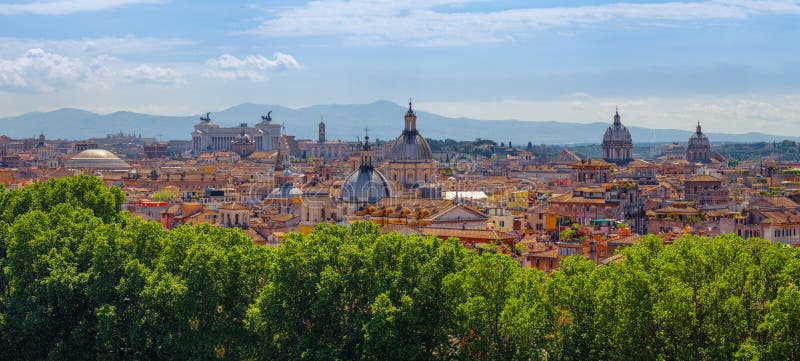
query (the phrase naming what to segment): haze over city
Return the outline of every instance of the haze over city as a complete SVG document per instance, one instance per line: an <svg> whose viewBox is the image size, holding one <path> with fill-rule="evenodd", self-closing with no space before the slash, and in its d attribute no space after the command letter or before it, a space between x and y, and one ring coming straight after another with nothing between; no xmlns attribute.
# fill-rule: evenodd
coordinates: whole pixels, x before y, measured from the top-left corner
<svg viewBox="0 0 800 361"><path fill-rule="evenodd" d="M355 0L351 1L220 1L208 2L156 0L76 1L56 0L0 3L0 117L71 107L102 113L124 110L163 115L192 115L219 110L245 102L298 107L317 104L363 104L384 98L400 104L412 96L418 109L452 117L577 122L608 122L618 104L628 126L692 130L699 119L707 130L732 133L761 132L800 136L800 69L800 3L793 1L486 1L454 0L418 1Z"/></svg>

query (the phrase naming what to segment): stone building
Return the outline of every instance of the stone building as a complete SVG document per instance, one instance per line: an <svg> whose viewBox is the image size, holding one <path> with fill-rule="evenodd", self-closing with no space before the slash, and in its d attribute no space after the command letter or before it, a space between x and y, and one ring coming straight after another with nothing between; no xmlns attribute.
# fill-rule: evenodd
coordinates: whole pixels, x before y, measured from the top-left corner
<svg viewBox="0 0 800 361"><path fill-rule="evenodd" d="M147 144L143 146L144 158L148 159L165 158L168 156L168 148L167 143L153 143L151 144Z"/></svg>
<svg viewBox="0 0 800 361"><path fill-rule="evenodd" d="M571 164L571 175L573 183L588 184L597 184L606 183L611 180L611 172L612 164L602 160L587 159Z"/></svg>
<svg viewBox="0 0 800 361"><path fill-rule="evenodd" d="M686 154L686 160L692 163L707 163L711 162L711 149L708 137L702 133L700 123L698 122L695 133L689 138Z"/></svg>
<svg viewBox="0 0 800 361"><path fill-rule="evenodd" d="M192 154L197 155L204 152L213 152L223 150L232 150L234 142L241 134L243 128L246 136L255 143L255 151L273 151L277 149L279 144L281 132L281 126L273 122L271 116L271 111L266 116L262 116L262 121L258 123L253 127L248 127L245 122L239 127L221 127L210 119L209 113L199 119L202 121L194 126L195 130L192 133Z"/></svg>
<svg viewBox="0 0 800 361"><path fill-rule="evenodd" d="M307 159L322 159L327 161L334 160L347 160L350 156L350 147L347 142L339 141L330 141L326 139L326 126L324 122L320 120L318 131L318 138L316 141L312 140L302 140L298 142L298 153L294 156Z"/></svg>
<svg viewBox="0 0 800 361"><path fill-rule="evenodd" d="M46 143L45 135L41 133L32 151L35 157L35 165L40 168L57 168L59 164L57 153L54 148Z"/></svg>
<svg viewBox="0 0 800 361"><path fill-rule="evenodd" d="M233 227L247 229L250 225L250 214L251 212L250 208L243 204L236 202L229 203L225 203L218 208L218 215L219 213L218 223L222 226L231 228Z"/></svg>
<svg viewBox="0 0 800 361"><path fill-rule="evenodd" d="M681 160L685 159L686 155L686 150L683 145L675 142L664 146L663 153L659 158L665 160Z"/></svg>
<svg viewBox="0 0 800 361"><path fill-rule="evenodd" d="M685 199L696 203L699 207L716 206L726 205L729 200L728 189L723 184L723 179L708 175L695 175L685 181Z"/></svg>
<svg viewBox="0 0 800 361"><path fill-rule="evenodd" d="M416 125L417 118L410 101L409 107L405 117L405 127L401 135L389 145L387 154L388 162L385 169L390 179L407 189L416 188L422 185L436 182L436 163L433 159L431 149L427 142L418 131Z"/></svg>
<svg viewBox="0 0 800 361"><path fill-rule="evenodd" d="M627 164L633 159L632 154L632 149L633 145L631 136L629 131L621 122L620 116L617 109L615 114L613 124L608 127L604 135L602 144L603 158L608 162L619 164Z"/></svg>

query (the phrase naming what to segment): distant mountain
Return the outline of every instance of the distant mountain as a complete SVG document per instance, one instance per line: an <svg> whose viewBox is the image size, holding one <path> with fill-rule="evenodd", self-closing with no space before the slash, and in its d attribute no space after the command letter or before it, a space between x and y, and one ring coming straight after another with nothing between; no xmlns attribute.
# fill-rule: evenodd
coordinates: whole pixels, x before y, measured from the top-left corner
<svg viewBox="0 0 800 361"><path fill-rule="evenodd" d="M369 104L341 104L317 105L294 109L275 105L245 103L211 114L212 120L222 126L237 126L241 123L255 124L261 120L260 116L271 110L274 121L285 124L287 134L295 135L299 138L316 139L319 120L325 120L327 139L353 140L364 135L364 129L368 127L371 138L386 140L395 138L402 130L406 107L387 101L377 101ZM164 139L189 139L193 126L198 123L200 114L189 116L161 116L121 111L103 115L72 108L66 108L48 112L34 112L15 117L0 118L0 133L15 138L33 137L43 131L48 138L77 139L100 137L119 131ZM587 124L545 121L497 120L481 120L466 118L452 118L417 110L419 130L425 137L439 139L471 140L481 138L522 145L530 141L536 144L576 144L599 143L608 123L593 123ZM686 142L692 130L658 129L629 127L635 143ZM783 139L800 140L800 137L790 137L757 133L738 134L708 133L711 142L770 142Z"/></svg>

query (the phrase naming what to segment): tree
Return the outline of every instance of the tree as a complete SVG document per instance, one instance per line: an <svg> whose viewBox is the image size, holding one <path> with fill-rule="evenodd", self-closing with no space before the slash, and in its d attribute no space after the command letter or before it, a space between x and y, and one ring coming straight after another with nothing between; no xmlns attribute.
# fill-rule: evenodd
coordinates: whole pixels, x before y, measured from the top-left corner
<svg viewBox="0 0 800 361"><path fill-rule="evenodd" d="M94 310L98 294L94 294L93 282L100 276L92 271L91 262L95 246L106 241L113 231L89 210L76 208L69 204L62 204L54 207L47 213L37 210L20 216L8 232L8 275L10 288L2 333L6 342L13 344L11 358L48 359L85 359L94 357Z"/></svg>
<svg viewBox="0 0 800 361"><path fill-rule="evenodd" d="M553 333L555 324L555 310L543 300L543 276L540 272L521 269L518 264L505 255L485 253L478 257L473 257L464 269L448 277L445 282L447 288L454 298L453 303L456 320L456 335L460 341L461 346L458 351L461 357L491 360L496 359L518 359L523 360L543 358L546 354L544 350L550 345L552 338L547 337Z"/></svg>
<svg viewBox="0 0 800 361"><path fill-rule="evenodd" d="M468 252L455 242L443 242L433 237L406 237L395 234L381 235L377 226L371 223L356 222L350 228L321 224L308 236L294 234L288 237L277 252L271 279L248 312L248 326L254 334L263 335L260 343L270 346L260 349L259 358L278 358L294 359L303 357L320 358L411 359L429 358L433 353L446 354L449 348L449 315L441 285L443 277L455 271Z"/></svg>
<svg viewBox="0 0 800 361"><path fill-rule="evenodd" d="M507 255L467 250L455 240L442 241L434 237L381 234L377 225L359 221L347 227L321 224L308 235L290 234L276 249L257 246L239 230L202 226L163 230L159 224L130 218L118 209L118 189L104 187L97 179L82 177L48 182L0 194L0 237L4 269L0 309L0 359L333 359L388 360L427 359L593 360L688 359L797 359L800 330L800 251L778 243L727 235L711 238L684 236L665 246L657 236L647 236L635 245L621 250L621 259L601 267L579 256L565 257L550 275L521 267Z"/></svg>

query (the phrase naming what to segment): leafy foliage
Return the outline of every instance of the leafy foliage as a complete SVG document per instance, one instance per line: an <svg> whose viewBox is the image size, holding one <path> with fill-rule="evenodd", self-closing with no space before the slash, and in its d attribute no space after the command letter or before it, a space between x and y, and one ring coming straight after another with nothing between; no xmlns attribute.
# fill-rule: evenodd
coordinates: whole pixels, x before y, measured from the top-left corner
<svg viewBox="0 0 800 361"><path fill-rule="evenodd" d="M380 234L378 226L364 222L345 227L321 224L310 235L290 234L279 248L256 247L241 231L202 226L165 231L157 224L132 219L118 209L122 200L119 190L106 188L91 176L52 181L0 194L0 235L3 269L0 308L0 359L266 359L273 360L318 359L402 360L425 359L539 360L744 359L784 360L800 357L800 256L795 249L758 239L745 240L732 235L709 238L686 236L665 247L654 235L623 251L622 261L601 267L579 257L561 259L560 268L549 275L523 268L506 255L468 251L453 240L444 242L432 237Z"/></svg>

